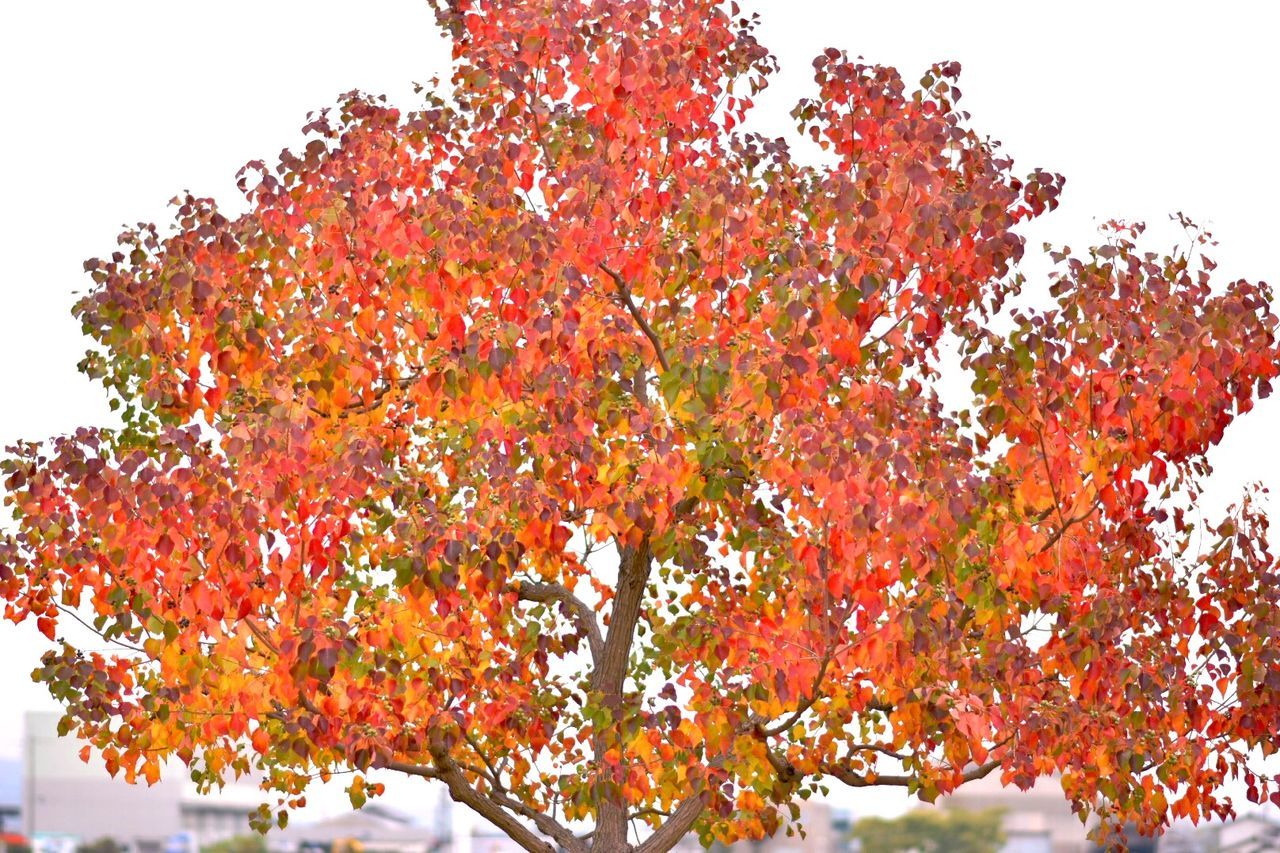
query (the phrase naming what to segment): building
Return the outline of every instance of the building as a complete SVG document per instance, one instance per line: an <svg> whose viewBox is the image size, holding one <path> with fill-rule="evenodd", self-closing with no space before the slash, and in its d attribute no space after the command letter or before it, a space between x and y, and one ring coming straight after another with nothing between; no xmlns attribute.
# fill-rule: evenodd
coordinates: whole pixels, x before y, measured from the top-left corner
<svg viewBox="0 0 1280 853"><path fill-rule="evenodd" d="M30 712L24 718L25 728L21 779L22 833L47 848L55 849L107 837L129 846L137 853L157 853L174 847L174 838L184 839L190 848L246 832L248 812L262 802L262 794L253 780L229 784L219 795L200 796L178 763L166 767L156 785L130 785L111 779L96 754L87 764L79 758L79 741L57 736L57 712Z"/></svg>
<svg viewBox="0 0 1280 853"><path fill-rule="evenodd" d="M22 801L21 764L18 760L0 758L0 836L21 832L21 807Z"/></svg>
<svg viewBox="0 0 1280 853"><path fill-rule="evenodd" d="M1280 853L1280 824L1276 820L1257 813L1249 813L1227 823L1206 827L1203 831L1212 836L1212 846L1208 848L1218 853Z"/></svg>
<svg viewBox="0 0 1280 853"><path fill-rule="evenodd" d="M1226 822L1213 822L1196 825L1186 821L1177 822L1157 840L1156 853L1280 853L1280 824L1271 811L1271 816L1257 811Z"/></svg>
<svg viewBox="0 0 1280 853"><path fill-rule="evenodd" d="M381 804L369 803L359 810L308 824L291 825L283 831L269 833L268 840L270 849L279 853L297 853L310 850L334 850L353 846L350 842L358 842L361 853L442 853L451 846L450 839L435 828L418 825L411 817Z"/></svg>
<svg viewBox="0 0 1280 853"><path fill-rule="evenodd" d="M1156 850L1160 853L1214 853L1214 840L1211 836L1214 828L1204 825L1197 826L1185 821L1177 821L1158 839Z"/></svg>

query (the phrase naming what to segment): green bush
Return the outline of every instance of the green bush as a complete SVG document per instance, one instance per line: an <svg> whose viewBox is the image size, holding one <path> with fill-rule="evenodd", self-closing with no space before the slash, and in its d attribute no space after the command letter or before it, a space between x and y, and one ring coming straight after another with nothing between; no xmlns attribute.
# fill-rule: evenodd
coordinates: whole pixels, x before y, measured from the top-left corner
<svg viewBox="0 0 1280 853"><path fill-rule="evenodd" d="M266 853L267 849L265 839L260 835L256 833L232 837L212 844L201 846L201 853Z"/></svg>
<svg viewBox="0 0 1280 853"><path fill-rule="evenodd" d="M865 818L857 821L851 832L852 837L861 841L861 853L996 853L1005 841L1002 825L1003 808L992 808L979 811L924 809L913 811L895 819Z"/></svg>
<svg viewBox="0 0 1280 853"><path fill-rule="evenodd" d="M76 849L78 853L124 853L125 847L112 838L104 836L92 841L79 844Z"/></svg>

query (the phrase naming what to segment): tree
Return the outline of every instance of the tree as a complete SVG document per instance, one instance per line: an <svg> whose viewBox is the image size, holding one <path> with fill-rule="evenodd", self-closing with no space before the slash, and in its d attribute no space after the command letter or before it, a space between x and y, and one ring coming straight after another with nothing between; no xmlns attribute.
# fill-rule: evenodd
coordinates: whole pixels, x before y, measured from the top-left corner
<svg viewBox="0 0 1280 853"><path fill-rule="evenodd" d="M78 853L123 853L125 848L114 839L108 836L104 836L92 841L78 845L76 849Z"/></svg>
<svg viewBox="0 0 1280 853"><path fill-rule="evenodd" d="M94 284L75 309L94 345L81 368L104 386L123 424L12 447L3 469L15 528L0 544L0 589L9 619L30 619L53 640L62 621L80 617L120 652L83 651L61 641L35 672L67 709L63 724L129 782L158 779L164 759L179 758L204 788L256 767L280 799L254 822L285 821L313 779L349 771L353 805L383 791L373 768L434 779L529 851L665 851L688 832L723 841L772 833L794 803L829 784L901 786L927 800L990 773L1015 786L1057 770L1075 806L1147 828L1231 811L1218 786L1243 772L1255 799L1280 799L1275 780L1249 771L1249 750L1274 750L1280 695L1276 572L1255 494L1216 522L1189 515L1208 470L1206 453L1276 374L1276 322L1264 284L1211 285L1206 235L1189 224L1188 244L1162 255L1139 247L1140 226L1117 223L1084 255L1060 248L1048 298L1023 287L1019 226L1055 206L1063 179L1040 168L1023 177L956 107L956 63L934 65L913 88L894 71L829 50L815 60L816 93L792 114L823 153L815 163L740 127L775 63L737 9L707 0L457 0L437 7L457 60L452 95L407 112L355 93L309 121L306 149L241 172L248 212L230 217L205 198L177 198L175 227L128 230L115 253L86 265ZM953 411L937 395L946 376L971 380L972 401Z"/></svg>
<svg viewBox="0 0 1280 853"><path fill-rule="evenodd" d="M233 836L201 847L201 853L267 853L267 846L262 835L258 834Z"/></svg>
<svg viewBox="0 0 1280 853"><path fill-rule="evenodd" d="M852 836L861 843L860 853L973 853L996 853L1006 841L1002 826L1003 808L979 810L915 810L894 819L871 817L858 820L852 831Z"/></svg>

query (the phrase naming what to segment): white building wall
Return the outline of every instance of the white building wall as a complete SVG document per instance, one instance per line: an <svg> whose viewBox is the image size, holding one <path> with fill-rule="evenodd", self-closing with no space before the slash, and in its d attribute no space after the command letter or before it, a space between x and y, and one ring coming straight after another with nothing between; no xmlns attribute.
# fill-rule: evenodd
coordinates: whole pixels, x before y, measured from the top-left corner
<svg viewBox="0 0 1280 853"><path fill-rule="evenodd" d="M182 763L174 761L164 767L159 782L149 787L144 780L131 786L119 775L112 779L96 752L87 764L78 757L83 743L75 738L57 736L57 712L32 712L25 715L23 745L23 832L27 835L91 841L108 836L121 843L132 843L140 851L159 849L172 837L186 831L199 845L249 833L248 813L267 798L253 776L229 783L222 791L205 797L198 794Z"/></svg>
<svg viewBox="0 0 1280 853"><path fill-rule="evenodd" d="M164 778L154 786L128 785L120 778L112 779L96 754L87 765L78 758L80 743L72 738L60 738L57 733L58 713L30 712L25 717L23 768L24 793L23 826L27 836L53 835L72 836L88 842L106 836L121 841L162 839L181 830L180 809L181 783Z"/></svg>

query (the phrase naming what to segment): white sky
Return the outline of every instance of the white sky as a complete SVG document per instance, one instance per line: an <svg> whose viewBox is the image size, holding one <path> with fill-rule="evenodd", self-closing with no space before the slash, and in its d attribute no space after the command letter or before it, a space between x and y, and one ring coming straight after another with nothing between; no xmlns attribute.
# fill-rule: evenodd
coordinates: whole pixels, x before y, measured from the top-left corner
<svg viewBox="0 0 1280 853"><path fill-rule="evenodd" d="M19 438L40 438L109 419L103 396L74 370L85 346L68 308L88 282L81 261L111 252L122 222L168 220L167 200L186 188L236 209L235 171L248 159L268 159L299 140L306 113L354 87L390 95L393 102L411 106L411 82L448 74L448 54L423 0L221 0L216 4L175 0L18 0L0 5L0 158L6 177L0 215L0 446ZM933 61L957 58L965 68L959 85L976 129L1001 141L1022 167L1045 166L1068 177L1061 208L1027 232L1030 247L1046 240L1082 248L1095 237L1096 222L1113 217L1147 220L1158 249L1177 234L1165 222L1178 209L1215 231L1222 280L1243 277L1280 284L1280 174L1275 156L1280 139L1274 68L1280 7L1270 2L906 2L858 3L836 0L743 3L764 13L760 38L779 56L783 71L760 101L754 126L775 136L790 131L789 107L809 91L811 57L829 45L898 67L909 81ZM1280 404L1274 397L1229 430L1225 448L1214 453L1220 495L1233 495L1251 479L1280 488ZM32 625L1 624L0 636L0 755L18 755L23 710L51 705L28 677L44 644ZM901 796L859 793L852 803L858 812L901 810Z"/></svg>

